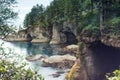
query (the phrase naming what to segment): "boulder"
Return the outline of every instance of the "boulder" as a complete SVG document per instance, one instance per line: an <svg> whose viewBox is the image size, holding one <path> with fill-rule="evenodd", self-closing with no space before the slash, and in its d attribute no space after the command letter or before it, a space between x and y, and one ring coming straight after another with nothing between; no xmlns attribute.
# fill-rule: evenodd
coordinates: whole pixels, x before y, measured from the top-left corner
<svg viewBox="0 0 120 80"><path fill-rule="evenodd" d="M44 56L39 54L37 55L31 55L26 57L26 60L31 61L41 60L47 58L47 56Z"/></svg>
<svg viewBox="0 0 120 80"><path fill-rule="evenodd" d="M78 48L78 45L69 45L65 47L66 49L71 50L78 50L79 46Z"/></svg>
<svg viewBox="0 0 120 80"><path fill-rule="evenodd" d="M67 53L75 55L78 51L78 47L79 49L78 45L69 45L63 48L65 49L63 51Z"/></svg>
<svg viewBox="0 0 120 80"><path fill-rule="evenodd" d="M45 66L49 66L59 68L63 68L61 69L71 67L76 59L77 58L68 54L65 55L55 55L47 58L43 60L44 67Z"/></svg>

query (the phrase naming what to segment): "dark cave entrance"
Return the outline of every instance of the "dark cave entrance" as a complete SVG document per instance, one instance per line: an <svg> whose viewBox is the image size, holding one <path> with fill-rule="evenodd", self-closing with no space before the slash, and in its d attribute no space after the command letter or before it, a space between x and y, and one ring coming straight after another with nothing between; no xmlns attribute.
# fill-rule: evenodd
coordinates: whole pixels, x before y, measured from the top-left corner
<svg viewBox="0 0 120 80"><path fill-rule="evenodd" d="M30 42L34 39L33 38L30 34L27 34L27 41Z"/></svg>
<svg viewBox="0 0 120 80"><path fill-rule="evenodd" d="M84 57L85 61L86 64L85 64L89 77L90 80L106 80L105 75L107 74L105 73L110 73L117 69L119 69L120 65L120 48L116 48L111 46L107 46L103 44L99 41L97 42L95 42L91 44L88 48L87 53L88 54Z"/></svg>
<svg viewBox="0 0 120 80"><path fill-rule="evenodd" d="M66 44L70 45L71 44L77 44L78 43L78 39L77 41L76 36L71 32L67 31L63 33L66 35L66 40L67 38L66 43Z"/></svg>

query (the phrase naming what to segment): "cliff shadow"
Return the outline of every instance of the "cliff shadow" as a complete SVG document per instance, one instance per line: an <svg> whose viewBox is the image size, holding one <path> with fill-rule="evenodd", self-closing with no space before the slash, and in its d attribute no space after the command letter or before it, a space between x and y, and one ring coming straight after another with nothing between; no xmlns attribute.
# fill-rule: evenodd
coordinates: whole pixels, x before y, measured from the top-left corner
<svg viewBox="0 0 120 80"><path fill-rule="evenodd" d="M97 42L91 43L89 47L86 47L88 48L84 50L86 50L86 54L84 56L84 60L86 69L88 73L89 80L106 80L106 76L105 78L106 73L110 73L117 69L119 69L120 63L120 49L118 48L113 47L111 46L107 46L103 44L99 41Z"/></svg>

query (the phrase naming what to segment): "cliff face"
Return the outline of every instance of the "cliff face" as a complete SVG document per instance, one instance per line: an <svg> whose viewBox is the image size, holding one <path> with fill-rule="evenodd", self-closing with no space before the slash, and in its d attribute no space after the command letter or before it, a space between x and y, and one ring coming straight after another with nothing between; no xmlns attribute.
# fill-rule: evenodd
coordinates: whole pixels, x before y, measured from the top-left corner
<svg viewBox="0 0 120 80"><path fill-rule="evenodd" d="M8 36L5 40L12 41L24 41L39 42L50 42L50 44L66 44L64 43L71 44L76 44L78 42L77 37L77 31L76 33L77 29L76 27L77 25L76 26L75 21L67 21L62 23L58 23L52 24L54 25L50 28L44 28L37 26L26 28L28 29L21 30L14 34Z"/></svg>
<svg viewBox="0 0 120 80"><path fill-rule="evenodd" d="M49 29L42 28L38 26L34 27L30 27L26 29L18 31L17 33L13 34L8 36L5 40L10 41L25 41L38 42L49 42L51 39L51 30Z"/></svg>
<svg viewBox="0 0 120 80"><path fill-rule="evenodd" d="M32 41L30 42L49 42L51 38L51 30L49 29L47 29L36 26L37 27L31 27L27 29L27 36L28 34L32 37Z"/></svg>
<svg viewBox="0 0 120 80"><path fill-rule="evenodd" d="M61 25L61 23L57 23L53 25L52 38L51 42L49 43L52 44L58 44L63 43L72 44L76 44L77 42L77 26L76 28L77 24L76 26L75 21L65 21L67 22L63 22Z"/></svg>
<svg viewBox="0 0 120 80"><path fill-rule="evenodd" d="M52 34L52 41L51 39L50 44L56 44L65 43L66 42L66 38L65 33L64 35L61 31L63 26L60 24L57 23L53 25Z"/></svg>

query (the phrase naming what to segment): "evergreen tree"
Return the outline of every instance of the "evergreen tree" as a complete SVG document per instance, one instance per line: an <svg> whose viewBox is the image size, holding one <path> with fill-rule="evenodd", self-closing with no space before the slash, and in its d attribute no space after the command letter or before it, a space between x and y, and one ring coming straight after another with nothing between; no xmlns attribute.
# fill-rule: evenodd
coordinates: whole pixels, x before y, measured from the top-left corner
<svg viewBox="0 0 120 80"><path fill-rule="evenodd" d="M17 13L16 14L13 10L14 5L16 4L16 0L0 0L0 38L3 38L11 32L12 30L10 25L7 24L10 23L11 19L14 19L16 17Z"/></svg>

